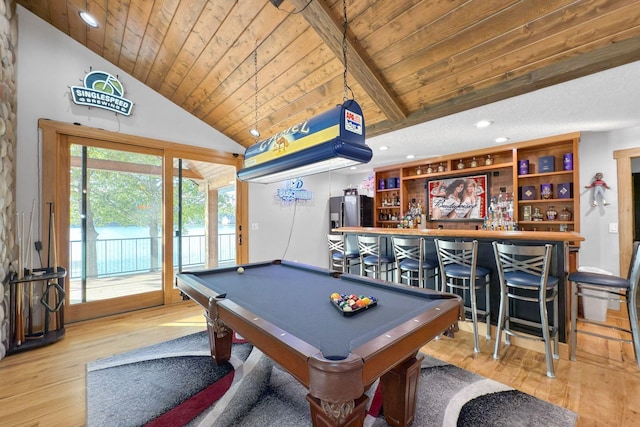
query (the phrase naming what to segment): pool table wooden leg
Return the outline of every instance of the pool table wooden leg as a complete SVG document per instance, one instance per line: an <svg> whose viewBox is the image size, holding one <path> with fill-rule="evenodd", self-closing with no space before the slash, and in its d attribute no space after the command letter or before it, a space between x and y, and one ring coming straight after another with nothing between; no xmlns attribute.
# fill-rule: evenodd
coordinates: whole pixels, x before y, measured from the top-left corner
<svg viewBox="0 0 640 427"><path fill-rule="evenodd" d="M331 403L322 401L308 393L307 398L310 405L312 423L313 427L362 427L366 416L366 410L368 399L367 395L363 395L354 401L338 403ZM350 408L353 403L353 409Z"/></svg>
<svg viewBox="0 0 640 427"><path fill-rule="evenodd" d="M210 348L212 357L217 365L228 361L231 356L231 349L232 345L233 331L217 319L212 319L207 315L205 315L207 322L207 327L209 338Z"/></svg>
<svg viewBox="0 0 640 427"><path fill-rule="evenodd" d="M383 404L383 410L386 422L391 426L409 426L414 420L417 397L418 382L420 374L420 369L423 358L411 357L398 365L381 377Z"/></svg>

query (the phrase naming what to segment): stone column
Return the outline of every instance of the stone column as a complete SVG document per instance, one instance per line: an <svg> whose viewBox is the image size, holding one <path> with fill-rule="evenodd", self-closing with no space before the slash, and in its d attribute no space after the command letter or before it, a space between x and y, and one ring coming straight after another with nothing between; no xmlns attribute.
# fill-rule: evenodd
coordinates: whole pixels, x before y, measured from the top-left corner
<svg viewBox="0 0 640 427"><path fill-rule="evenodd" d="M0 295L2 299L0 303L0 360L6 355L8 343L9 323L8 315L9 301L9 288L8 283L10 271L15 263L17 251L16 246L15 222L16 214L15 192L16 136L17 128L16 123L17 97L16 93L15 58L18 36L16 9L15 0L0 0L0 159Z"/></svg>

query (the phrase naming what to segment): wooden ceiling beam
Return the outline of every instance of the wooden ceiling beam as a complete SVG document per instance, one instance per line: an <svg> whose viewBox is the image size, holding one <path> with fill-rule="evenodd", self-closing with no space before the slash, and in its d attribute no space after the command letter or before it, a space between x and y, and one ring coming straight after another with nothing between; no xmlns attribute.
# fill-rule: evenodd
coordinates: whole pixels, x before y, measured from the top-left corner
<svg viewBox="0 0 640 427"><path fill-rule="evenodd" d="M503 83L497 84L485 89L475 90L471 87L464 88L460 95L439 103L426 105L423 108L411 113L403 122L394 122L390 120L381 121L372 125L366 125L366 133L368 138L440 118L463 111L558 84L640 60L640 37L635 37L611 44L605 47L565 59L548 66L511 79L505 79Z"/></svg>
<svg viewBox="0 0 640 427"><path fill-rule="evenodd" d="M357 42L347 35L346 39L347 49L347 64L348 70L391 122L396 122L407 118L406 109L392 93L384 79L371 66L365 59ZM309 0L289 0L296 8L324 42L339 59L343 62L343 23L336 20L332 15L324 0L317 0L309 2Z"/></svg>

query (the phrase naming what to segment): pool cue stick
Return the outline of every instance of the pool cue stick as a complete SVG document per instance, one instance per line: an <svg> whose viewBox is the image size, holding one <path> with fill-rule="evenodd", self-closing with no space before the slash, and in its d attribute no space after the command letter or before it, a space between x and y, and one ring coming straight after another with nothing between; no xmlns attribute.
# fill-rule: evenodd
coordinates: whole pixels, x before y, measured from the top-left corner
<svg viewBox="0 0 640 427"><path fill-rule="evenodd" d="M33 225L33 218L35 207L35 198L32 202L32 207L30 215L30 221L28 234L25 255L25 263L28 258L28 275L30 279L33 272L33 249L32 251L33 239L32 233ZM33 281L29 281L28 286L28 336L33 336L33 297L34 299Z"/></svg>
<svg viewBox="0 0 640 427"><path fill-rule="evenodd" d="M57 273L58 269L57 256L57 247L56 249L57 243L56 237L55 222L55 213L51 214L52 227L53 255L53 269L54 273Z"/></svg>
<svg viewBox="0 0 640 427"><path fill-rule="evenodd" d="M15 331L17 345L21 345L23 341L24 329L23 320L22 293L23 283L19 281L16 285L16 308ZM23 213L18 213L17 217L18 249L18 280L24 279L23 260L23 252L22 254L23 246L24 218Z"/></svg>
<svg viewBox="0 0 640 427"><path fill-rule="evenodd" d="M55 214L53 211L51 214L51 237L52 241L53 261L53 273L57 276L49 280L57 282L58 263L57 256L57 244L55 224ZM55 326L57 329L59 322L59 315L57 310L54 318L55 322ZM55 305L59 302L57 300L58 296L56 292L54 298L56 298Z"/></svg>

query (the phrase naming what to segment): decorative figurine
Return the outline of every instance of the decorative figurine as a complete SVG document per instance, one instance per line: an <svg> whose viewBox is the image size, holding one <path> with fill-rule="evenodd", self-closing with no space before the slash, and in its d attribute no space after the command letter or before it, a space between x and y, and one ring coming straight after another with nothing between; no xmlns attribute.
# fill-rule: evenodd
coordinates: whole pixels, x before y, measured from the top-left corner
<svg viewBox="0 0 640 427"><path fill-rule="evenodd" d="M597 206L598 195L601 200L603 205L605 206L609 204L604 197L604 189L611 189L603 179L603 175L601 172L597 172L595 175L593 180L590 185L584 187L587 188L593 188L592 197L592 206L595 207Z"/></svg>

